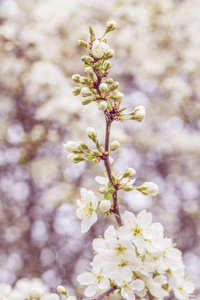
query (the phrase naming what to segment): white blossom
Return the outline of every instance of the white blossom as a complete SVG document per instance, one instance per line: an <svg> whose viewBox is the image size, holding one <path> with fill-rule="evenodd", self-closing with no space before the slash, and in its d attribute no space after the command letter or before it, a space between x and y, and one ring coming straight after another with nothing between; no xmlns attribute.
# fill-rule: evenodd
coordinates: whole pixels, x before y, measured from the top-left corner
<svg viewBox="0 0 200 300"><path fill-rule="evenodd" d="M108 50L110 48L108 44L105 43L98 40L95 40L92 47L92 54L97 58L102 58L103 56L107 49Z"/></svg>

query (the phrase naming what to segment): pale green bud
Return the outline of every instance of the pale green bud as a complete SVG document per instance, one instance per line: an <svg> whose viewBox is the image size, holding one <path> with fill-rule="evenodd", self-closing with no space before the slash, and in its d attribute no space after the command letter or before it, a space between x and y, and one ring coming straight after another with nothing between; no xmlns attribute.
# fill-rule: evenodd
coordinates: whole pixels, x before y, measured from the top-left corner
<svg viewBox="0 0 200 300"><path fill-rule="evenodd" d="M116 140L114 141L110 144L110 150L113 151L117 150L120 146L120 143Z"/></svg>
<svg viewBox="0 0 200 300"><path fill-rule="evenodd" d="M136 174L136 171L134 169L130 168L129 168L124 172L123 177L123 178L132 177Z"/></svg>
<svg viewBox="0 0 200 300"><path fill-rule="evenodd" d="M101 101L98 107L99 110L105 111L107 108L107 102L105 101Z"/></svg>
<svg viewBox="0 0 200 300"><path fill-rule="evenodd" d="M96 98L92 96L92 97L85 98L81 100L82 105L87 105L96 99Z"/></svg>
<svg viewBox="0 0 200 300"><path fill-rule="evenodd" d="M103 70L107 71L110 67L111 69L111 62L109 61L105 61L102 68L103 68Z"/></svg>
<svg viewBox="0 0 200 300"><path fill-rule="evenodd" d="M100 203L99 207L101 211L106 212L108 212L110 210L111 206L111 201L109 200L102 200Z"/></svg>
<svg viewBox="0 0 200 300"><path fill-rule="evenodd" d="M81 149L86 150L90 149L89 148L88 145L84 142L80 142L79 144L81 148Z"/></svg>
<svg viewBox="0 0 200 300"><path fill-rule="evenodd" d="M96 40L95 33L91 26L89 26L90 37L90 41L93 42Z"/></svg>
<svg viewBox="0 0 200 300"><path fill-rule="evenodd" d="M102 194L106 194L109 190L109 188L105 186L101 186L103 187L100 187L98 191Z"/></svg>
<svg viewBox="0 0 200 300"><path fill-rule="evenodd" d="M99 157L96 157L90 161L94 164L95 164L99 163L100 159Z"/></svg>
<svg viewBox="0 0 200 300"><path fill-rule="evenodd" d="M116 90L119 86L119 82L115 81L116 82L112 83L113 84L109 87L110 91L112 91Z"/></svg>
<svg viewBox="0 0 200 300"><path fill-rule="evenodd" d="M81 95L84 97L91 96L92 94L91 90L87 87L83 87L81 90Z"/></svg>
<svg viewBox="0 0 200 300"><path fill-rule="evenodd" d="M88 137L94 141L96 141L97 133L94 128L90 127L89 126L86 130L86 133Z"/></svg>
<svg viewBox="0 0 200 300"><path fill-rule="evenodd" d="M106 83L110 85L111 84L115 81L111 78L107 78L109 79L106 79Z"/></svg>
<svg viewBox="0 0 200 300"><path fill-rule="evenodd" d="M150 195L152 196L157 195L158 191L158 187L155 183L151 182L145 182L137 189L140 191L144 194L146 195Z"/></svg>
<svg viewBox="0 0 200 300"><path fill-rule="evenodd" d="M107 90L108 88L107 84L105 83L101 83L99 86L100 91L103 92Z"/></svg>
<svg viewBox="0 0 200 300"><path fill-rule="evenodd" d="M79 163L81 161L85 160L81 155L77 155L73 153L71 153L66 157L73 163Z"/></svg>
<svg viewBox="0 0 200 300"><path fill-rule="evenodd" d="M121 102L123 97L124 97L124 94L116 90L115 90L111 96L110 97L111 99Z"/></svg>
<svg viewBox="0 0 200 300"><path fill-rule="evenodd" d="M86 64L90 64L91 63L91 59L90 56L84 55L81 57L81 60Z"/></svg>
<svg viewBox="0 0 200 300"><path fill-rule="evenodd" d="M91 67L86 67L85 69L85 73L90 76L93 76L94 72L93 73L93 68Z"/></svg>
<svg viewBox="0 0 200 300"><path fill-rule="evenodd" d="M104 59L111 59L114 55L115 53L113 49L110 49L106 51L104 55Z"/></svg>
<svg viewBox="0 0 200 300"><path fill-rule="evenodd" d="M90 79L89 79L86 77L81 76L79 80L81 84L86 85L90 85Z"/></svg>
<svg viewBox="0 0 200 300"><path fill-rule="evenodd" d="M97 150L93 150L89 153L93 156L97 156L102 155L100 154L102 153Z"/></svg>
<svg viewBox="0 0 200 300"><path fill-rule="evenodd" d="M139 122L141 122L143 120L146 113L145 112L145 108L143 106L140 106L136 107L132 113L129 114L134 116L132 118L130 118Z"/></svg>
<svg viewBox="0 0 200 300"><path fill-rule="evenodd" d="M71 153L73 153L75 151L79 151L79 143L77 142L70 141L65 144L63 144L64 149Z"/></svg>
<svg viewBox="0 0 200 300"><path fill-rule="evenodd" d="M74 87L72 90L73 95L76 96L80 94L82 87Z"/></svg>
<svg viewBox="0 0 200 300"><path fill-rule="evenodd" d="M105 33L111 32L112 31L116 29L117 25L116 26L116 21L112 20L111 21L107 21L106 29Z"/></svg>
<svg viewBox="0 0 200 300"><path fill-rule="evenodd" d="M75 74L72 76L72 80L76 83L79 83L79 80L81 76L79 74Z"/></svg>
<svg viewBox="0 0 200 300"><path fill-rule="evenodd" d="M42 297L43 295L42 291L38 288L33 288L35 287L31 288L30 293L30 297L36 299L38 299Z"/></svg>
<svg viewBox="0 0 200 300"><path fill-rule="evenodd" d="M123 190L129 192L127 191L131 191L135 188L133 186L129 185L123 185L122 188Z"/></svg>
<svg viewBox="0 0 200 300"><path fill-rule="evenodd" d="M60 294L66 295L67 293L67 291L65 287L60 285L57 287L57 292Z"/></svg>
<svg viewBox="0 0 200 300"><path fill-rule="evenodd" d="M87 48L91 47L90 46L88 43L82 40L78 40L78 46L83 46Z"/></svg>

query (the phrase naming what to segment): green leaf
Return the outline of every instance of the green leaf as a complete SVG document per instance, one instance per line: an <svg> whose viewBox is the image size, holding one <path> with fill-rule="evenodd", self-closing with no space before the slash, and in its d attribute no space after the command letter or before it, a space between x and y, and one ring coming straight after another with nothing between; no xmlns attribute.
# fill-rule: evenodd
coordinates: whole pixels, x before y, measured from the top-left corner
<svg viewBox="0 0 200 300"><path fill-rule="evenodd" d="M111 190L109 191L104 195L104 199L107 200L111 199L113 194L113 191Z"/></svg>

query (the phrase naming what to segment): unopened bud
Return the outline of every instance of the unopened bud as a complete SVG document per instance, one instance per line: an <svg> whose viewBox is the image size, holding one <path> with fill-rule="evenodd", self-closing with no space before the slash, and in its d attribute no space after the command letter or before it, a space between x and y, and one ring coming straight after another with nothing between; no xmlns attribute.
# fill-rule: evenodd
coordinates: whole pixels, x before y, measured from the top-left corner
<svg viewBox="0 0 200 300"><path fill-rule="evenodd" d="M81 90L81 95L84 97L91 96L92 94L91 90L87 87L83 87Z"/></svg>
<svg viewBox="0 0 200 300"><path fill-rule="evenodd" d="M110 97L110 98L119 102L121 102L123 97L124 97L124 94L116 90L115 90L111 96Z"/></svg>
<svg viewBox="0 0 200 300"><path fill-rule="evenodd" d="M109 157L109 162L111 167L112 167L114 163L114 159L110 156Z"/></svg>
<svg viewBox="0 0 200 300"><path fill-rule="evenodd" d="M72 76L72 80L76 83L79 83L79 80L81 76L79 74L75 74Z"/></svg>
<svg viewBox="0 0 200 300"><path fill-rule="evenodd" d="M99 163L100 159L100 157L96 157L90 161L94 164L95 164Z"/></svg>
<svg viewBox="0 0 200 300"><path fill-rule="evenodd" d="M90 56L84 55L81 57L81 60L86 64L91 64L91 62L92 58Z"/></svg>
<svg viewBox="0 0 200 300"><path fill-rule="evenodd" d="M81 100L82 105L87 105L96 99L95 97L91 96L92 97L85 98Z"/></svg>
<svg viewBox="0 0 200 300"><path fill-rule="evenodd" d="M65 144L63 144L64 149L71 153L73 153L75 151L79 151L78 147L79 149L79 143L77 142L70 141Z"/></svg>
<svg viewBox="0 0 200 300"><path fill-rule="evenodd" d="M88 43L82 40L78 40L78 46L83 46L87 48L91 47L90 46Z"/></svg>
<svg viewBox="0 0 200 300"><path fill-rule="evenodd" d="M42 291L38 288L31 288L30 293L30 297L36 299L38 299L42 297L43 295Z"/></svg>
<svg viewBox="0 0 200 300"><path fill-rule="evenodd" d="M117 150L120 146L120 143L116 140L114 141L110 144L110 150L113 151Z"/></svg>
<svg viewBox="0 0 200 300"><path fill-rule="evenodd" d="M137 106L131 114L132 115L133 115L132 119L137 121L140 122L142 121L145 115L145 108L142 106L138 106L138 108Z"/></svg>
<svg viewBox="0 0 200 300"><path fill-rule="evenodd" d="M97 133L94 128L90 127L89 126L86 130L86 133L88 137L94 141L96 141Z"/></svg>
<svg viewBox="0 0 200 300"><path fill-rule="evenodd" d="M111 62L109 61L105 61L103 65L103 70L106 71L110 68L111 68Z"/></svg>
<svg viewBox="0 0 200 300"><path fill-rule="evenodd" d="M71 153L66 157L73 163L79 163L81 161L85 160L81 155L77 155L73 153Z"/></svg>
<svg viewBox="0 0 200 300"><path fill-rule="evenodd" d="M89 79L86 77L81 76L79 80L81 84L86 85L90 85L90 79Z"/></svg>
<svg viewBox="0 0 200 300"><path fill-rule="evenodd" d="M104 59L111 59L114 55L115 53L113 49L110 49L106 51L104 55Z"/></svg>
<svg viewBox="0 0 200 300"><path fill-rule="evenodd" d="M116 25L116 21L112 20L111 21L107 21L106 29L105 33L111 32L111 31L115 30L117 26Z"/></svg>
<svg viewBox="0 0 200 300"><path fill-rule="evenodd" d="M95 33L91 26L89 26L90 38L91 43L92 42L95 41L96 37L95 39Z"/></svg>
<svg viewBox="0 0 200 300"><path fill-rule="evenodd" d="M102 210L104 212L108 212L110 210L111 206L111 201L109 200L102 200L100 203L99 207L101 211Z"/></svg>
<svg viewBox="0 0 200 300"><path fill-rule="evenodd" d="M99 86L100 91L103 92L107 90L108 88L107 84L105 83L101 83Z"/></svg>
<svg viewBox="0 0 200 300"><path fill-rule="evenodd" d="M67 291L65 287L61 285L60 284L57 288L57 292L60 294L66 295L67 293Z"/></svg>
<svg viewBox="0 0 200 300"><path fill-rule="evenodd" d="M101 101L98 107L99 110L105 111L107 108L107 102L105 101Z"/></svg>
<svg viewBox="0 0 200 300"><path fill-rule="evenodd" d="M81 148L81 149L86 150L90 149L89 148L88 145L84 142L80 142L79 144Z"/></svg>
<svg viewBox="0 0 200 300"><path fill-rule="evenodd" d="M110 91L112 91L116 90L119 86L119 82L115 81L116 82L112 83L113 84L109 87Z"/></svg>
<svg viewBox="0 0 200 300"><path fill-rule="evenodd" d="M131 191L135 188L133 186L129 185L123 185L122 188L123 190L129 192L127 191Z"/></svg>
<svg viewBox="0 0 200 300"><path fill-rule="evenodd" d="M72 90L73 95L76 96L80 94L82 87L74 87Z"/></svg>
<svg viewBox="0 0 200 300"><path fill-rule="evenodd" d="M158 187L155 183L151 182L145 182L137 189L140 191L144 194L146 195L150 195L152 196L157 195L158 191Z"/></svg>
<svg viewBox="0 0 200 300"><path fill-rule="evenodd" d="M123 178L132 177L136 174L136 171L134 169L130 168L129 168L124 172L123 177Z"/></svg>
<svg viewBox="0 0 200 300"><path fill-rule="evenodd" d="M91 67L86 67L85 69L85 73L90 76L93 76L94 72L93 73L93 68Z"/></svg>
<svg viewBox="0 0 200 300"><path fill-rule="evenodd" d="M109 79L106 79L106 83L109 84L111 84L115 81L111 78L107 78Z"/></svg>
<svg viewBox="0 0 200 300"><path fill-rule="evenodd" d="M105 186L101 186L103 187L100 187L98 191L102 194L106 194L109 190L109 188Z"/></svg>

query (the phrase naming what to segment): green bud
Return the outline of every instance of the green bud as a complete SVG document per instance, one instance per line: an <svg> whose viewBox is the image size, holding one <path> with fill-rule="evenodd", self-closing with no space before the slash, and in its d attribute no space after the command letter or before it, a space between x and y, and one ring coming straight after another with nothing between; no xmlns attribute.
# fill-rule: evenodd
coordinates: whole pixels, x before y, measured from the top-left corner
<svg viewBox="0 0 200 300"><path fill-rule="evenodd" d="M113 83L115 81L111 78L107 78L109 79L106 79L106 83L109 85Z"/></svg>
<svg viewBox="0 0 200 300"><path fill-rule="evenodd" d="M110 49L106 51L104 55L104 58L105 60L110 59L114 56L115 53L113 49Z"/></svg>
<svg viewBox="0 0 200 300"><path fill-rule="evenodd" d="M74 87L72 90L73 95L76 96L80 94L82 87Z"/></svg>
<svg viewBox="0 0 200 300"><path fill-rule="evenodd" d="M128 168L124 173L122 178L133 177L136 173L137 172L133 169L131 168Z"/></svg>
<svg viewBox="0 0 200 300"><path fill-rule="evenodd" d="M93 150L90 152L92 156L101 156L101 152L100 152L97 150Z"/></svg>
<svg viewBox="0 0 200 300"><path fill-rule="evenodd" d="M88 48L90 48L90 45L86 42L82 40L78 40L78 46L82 46Z"/></svg>
<svg viewBox="0 0 200 300"><path fill-rule="evenodd" d="M110 68L111 68L111 62L109 61L105 61L102 68L106 71Z"/></svg>
<svg viewBox="0 0 200 300"><path fill-rule="evenodd" d="M84 54L81 58L81 59L85 64L89 64L90 66L91 62L91 58L89 56L85 55Z"/></svg>
<svg viewBox="0 0 200 300"><path fill-rule="evenodd" d="M86 150L90 149L89 148L88 145L84 142L80 142L79 144L81 148L81 149Z"/></svg>
<svg viewBox="0 0 200 300"><path fill-rule="evenodd" d="M116 27L116 23L113 19L112 21L107 21L106 29L105 34L112 31L116 29L117 25Z"/></svg>
<svg viewBox="0 0 200 300"><path fill-rule="evenodd" d="M100 69L99 72L100 76L103 77L105 75L106 71L102 69Z"/></svg>
<svg viewBox="0 0 200 300"><path fill-rule="evenodd" d="M91 67L86 67L85 69L85 73L90 76L93 77L94 71L93 73L93 68Z"/></svg>
<svg viewBox="0 0 200 300"><path fill-rule="evenodd" d="M94 164L95 164L99 163L100 159L101 158L97 157L93 159L90 161Z"/></svg>
<svg viewBox="0 0 200 300"><path fill-rule="evenodd" d="M105 186L101 186L98 191L102 194L107 194L105 193L109 192L109 188Z"/></svg>
<svg viewBox="0 0 200 300"><path fill-rule="evenodd" d="M85 98L81 100L82 105L87 105L96 99L95 97L87 97L89 98Z"/></svg>
<svg viewBox="0 0 200 300"><path fill-rule="evenodd" d="M95 33L91 26L89 26L90 37L90 41L93 42L96 40Z"/></svg>
<svg viewBox="0 0 200 300"><path fill-rule="evenodd" d="M90 79L89 79L86 77L81 76L80 79L80 83L84 85L90 85Z"/></svg>
<svg viewBox="0 0 200 300"><path fill-rule="evenodd" d="M79 74L75 74L72 76L72 80L76 83L79 83L79 80L81 76Z"/></svg>
<svg viewBox="0 0 200 300"><path fill-rule="evenodd" d="M121 188L125 191L128 191L126 192L131 191L135 188L133 186L127 185L123 185Z"/></svg>
<svg viewBox="0 0 200 300"><path fill-rule="evenodd" d="M115 81L109 88L111 92L112 91L116 90L119 86L119 82Z"/></svg>

